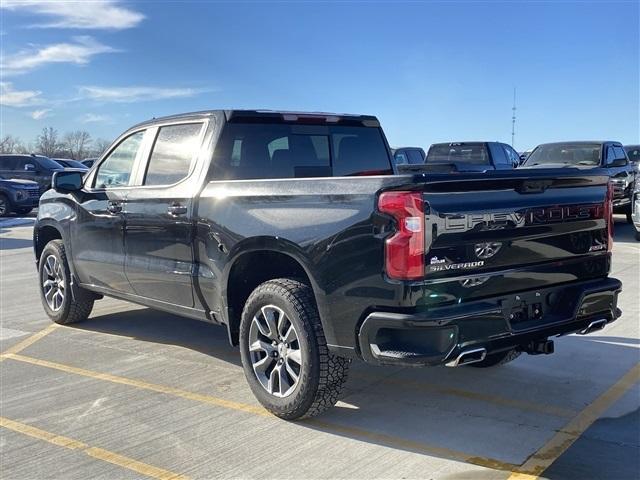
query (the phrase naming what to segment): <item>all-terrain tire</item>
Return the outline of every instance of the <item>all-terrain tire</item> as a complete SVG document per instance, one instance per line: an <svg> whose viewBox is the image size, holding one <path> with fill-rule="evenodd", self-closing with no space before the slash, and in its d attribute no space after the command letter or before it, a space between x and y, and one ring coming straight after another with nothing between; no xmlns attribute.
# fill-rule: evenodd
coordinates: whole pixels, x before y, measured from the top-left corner
<svg viewBox="0 0 640 480"><path fill-rule="evenodd" d="M63 242L59 240L51 240L44 248L40 257L39 266L39 290L44 309L48 316L55 322L62 325L80 322L86 320L92 311L95 298L95 294L76 286L73 296L71 286L71 275ZM57 289L62 292L62 301L58 297L52 306L47 299L48 290L44 285L46 280L57 282Z"/></svg>
<svg viewBox="0 0 640 480"><path fill-rule="evenodd" d="M511 349L506 351L488 354L483 361L467 364L471 367L482 368L494 367L503 365L513 361L518 358L521 354L520 350L515 349Z"/></svg>
<svg viewBox="0 0 640 480"><path fill-rule="evenodd" d="M288 420L301 419L318 415L336 404L346 382L350 360L333 354L329 352L311 287L297 280L284 278L267 281L258 286L250 295L245 304L242 314L240 326L240 344L242 363L247 380L252 391L258 400L268 411L281 418ZM287 396L279 396L269 392L259 379L253 367L255 359L249 349L249 336L254 317L261 316L262 308L273 308L281 310L294 328L297 335L297 346L301 353L301 361L297 382Z"/></svg>

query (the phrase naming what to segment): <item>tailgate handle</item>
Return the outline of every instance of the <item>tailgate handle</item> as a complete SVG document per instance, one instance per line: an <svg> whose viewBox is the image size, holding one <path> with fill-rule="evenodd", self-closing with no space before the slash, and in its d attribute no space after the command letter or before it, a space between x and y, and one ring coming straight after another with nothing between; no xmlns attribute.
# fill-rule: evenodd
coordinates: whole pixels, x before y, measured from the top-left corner
<svg viewBox="0 0 640 480"><path fill-rule="evenodd" d="M522 182L521 186L516 189L517 192L525 194L528 193L541 193L545 191L548 187L552 185L553 180L526 180Z"/></svg>

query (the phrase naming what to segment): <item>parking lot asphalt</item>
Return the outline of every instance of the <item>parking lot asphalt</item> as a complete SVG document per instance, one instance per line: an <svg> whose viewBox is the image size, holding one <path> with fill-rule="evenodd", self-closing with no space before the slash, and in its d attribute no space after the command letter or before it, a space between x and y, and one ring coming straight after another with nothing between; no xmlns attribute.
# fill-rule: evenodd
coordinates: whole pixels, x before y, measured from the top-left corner
<svg viewBox="0 0 640 480"><path fill-rule="evenodd" d="M406 369L353 364L344 399L334 409L315 419L294 423L279 420L262 410L246 385L237 350L228 345L225 329L110 299L98 301L88 322L66 327L52 325L41 308L31 246L31 224L0 223L0 474L4 479L84 478L317 478L536 479L638 478L640 470L640 243L634 240L632 228L617 216L612 275L624 282L619 304L624 316L604 330L587 336L573 335L557 339L555 355L521 357L509 365L492 369L456 368Z"/></svg>

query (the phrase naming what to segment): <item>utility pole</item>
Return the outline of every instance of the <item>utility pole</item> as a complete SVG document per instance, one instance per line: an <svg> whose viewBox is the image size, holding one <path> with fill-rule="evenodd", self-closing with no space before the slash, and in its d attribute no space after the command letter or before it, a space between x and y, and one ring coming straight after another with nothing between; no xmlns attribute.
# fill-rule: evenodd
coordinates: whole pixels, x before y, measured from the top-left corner
<svg viewBox="0 0 640 480"><path fill-rule="evenodd" d="M515 134L516 112L516 89L514 86L513 94L513 98L512 117L512 124L511 141L511 145L515 150L514 142Z"/></svg>

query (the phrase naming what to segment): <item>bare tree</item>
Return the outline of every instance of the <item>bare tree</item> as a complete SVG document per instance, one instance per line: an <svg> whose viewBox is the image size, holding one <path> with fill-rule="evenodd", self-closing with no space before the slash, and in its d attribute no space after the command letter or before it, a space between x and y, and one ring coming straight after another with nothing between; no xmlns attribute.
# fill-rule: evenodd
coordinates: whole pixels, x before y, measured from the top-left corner
<svg viewBox="0 0 640 480"><path fill-rule="evenodd" d="M7 153L18 153L23 147L19 138L11 135L4 135L0 141L0 153L6 154Z"/></svg>
<svg viewBox="0 0 640 480"><path fill-rule="evenodd" d="M107 149L111 145L111 141L101 138L94 140L93 142L90 154L94 157L100 157Z"/></svg>
<svg viewBox="0 0 640 480"><path fill-rule="evenodd" d="M63 145L72 159L80 160L86 157L91 145L91 135L86 131L79 131L68 132L64 137Z"/></svg>
<svg viewBox="0 0 640 480"><path fill-rule="evenodd" d="M49 157L56 155L60 148L60 144L58 140L58 134L57 130L52 127L43 128L42 133L38 136L36 140L35 147L36 152Z"/></svg>

